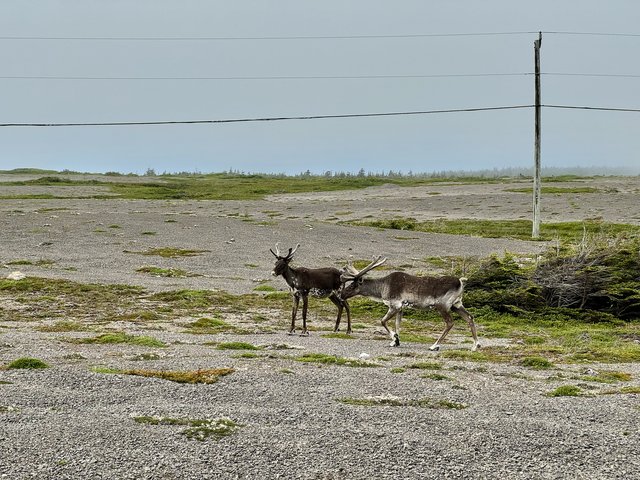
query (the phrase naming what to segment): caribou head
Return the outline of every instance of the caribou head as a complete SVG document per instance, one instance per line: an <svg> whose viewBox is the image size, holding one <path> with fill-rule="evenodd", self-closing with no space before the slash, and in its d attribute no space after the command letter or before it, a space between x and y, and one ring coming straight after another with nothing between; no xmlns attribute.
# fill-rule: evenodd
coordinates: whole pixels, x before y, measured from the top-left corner
<svg viewBox="0 0 640 480"><path fill-rule="evenodd" d="M347 299L360 294L360 289L364 281L364 275L371 270L383 264L387 261L387 257L377 256L372 262L361 270L357 270L353 265L351 260L349 260L347 265L343 268L340 279L342 284L342 288L340 294L340 298Z"/></svg>
<svg viewBox="0 0 640 480"><path fill-rule="evenodd" d="M287 254L283 256L279 251L278 242L275 246L276 251L274 252L271 248L270 251L276 258L276 262L271 275L276 276L282 275L288 269L289 263L292 259L300 244L297 244L295 248L289 248Z"/></svg>

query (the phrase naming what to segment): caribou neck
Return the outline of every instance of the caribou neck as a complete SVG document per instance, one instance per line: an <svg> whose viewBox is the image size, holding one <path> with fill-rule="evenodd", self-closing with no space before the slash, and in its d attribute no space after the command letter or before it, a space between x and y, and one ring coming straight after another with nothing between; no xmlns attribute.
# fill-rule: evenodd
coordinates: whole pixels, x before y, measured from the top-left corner
<svg viewBox="0 0 640 480"><path fill-rule="evenodd" d="M282 274L287 284L292 288L296 288L296 283L297 277L295 268L288 265L287 266L287 267Z"/></svg>
<svg viewBox="0 0 640 480"><path fill-rule="evenodd" d="M359 288L359 295L375 298L383 298L383 291L385 286L384 277L382 278L364 278Z"/></svg>

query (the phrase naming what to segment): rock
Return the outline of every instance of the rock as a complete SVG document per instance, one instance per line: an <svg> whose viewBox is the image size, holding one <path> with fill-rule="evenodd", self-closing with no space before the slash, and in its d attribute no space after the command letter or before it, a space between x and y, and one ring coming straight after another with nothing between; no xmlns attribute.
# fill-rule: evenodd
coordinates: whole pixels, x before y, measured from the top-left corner
<svg viewBox="0 0 640 480"><path fill-rule="evenodd" d="M13 280L18 281L23 279L27 276L23 273L19 271L13 271L15 272L11 272L6 278L9 280Z"/></svg>

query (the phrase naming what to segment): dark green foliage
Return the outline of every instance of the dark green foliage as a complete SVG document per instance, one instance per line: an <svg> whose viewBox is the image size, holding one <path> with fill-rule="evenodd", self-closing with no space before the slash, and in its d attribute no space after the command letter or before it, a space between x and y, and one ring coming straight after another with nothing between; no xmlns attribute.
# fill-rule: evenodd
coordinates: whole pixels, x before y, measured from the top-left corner
<svg viewBox="0 0 640 480"><path fill-rule="evenodd" d="M534 266L522 266L510 255L500 258L495 256L480 265L478 269L470 274L466 287L465 303L477 307L490 307L493 311L515 315L548 314L561 315L590 323L615 322L616 318L625 319L640 318L640 239L633 237L629 239L623 238L613 241L592 241L587 245L585 241L573 249L549 252Z"/></svg>
<svg viewBox="0 0 640 480"><path fill-rule="evenodd" d="M477 307L488 306L497 312L518 313L519 309L532 310L537 310L545 305L538 285L527 278L531 269L520 266L512 255L506 255L501 259L494 255L486 261L474 272L470 274L466 286L466 302Z"/></svg>
<svg viewBox="0 0 640 480"><path fill-rule="evenodd" d="M546 369L553 368L554 364L545 358L536 356L530 356L522 359L520 362L521 365L534 369Z"/></svg>
<svg viewBox="0 0 640 480"><path fill-rule="evenodd" d="M547 305L561 307L576 308L604 312L625 319L640 317L640 239L636 238L626 239L622 238L614 242L595 242L590 246L580 245L576 252L552 257L541 263L532 277L542 288L541 294Z"/></svg>
<svg viewBox="0 0 640 480"><path fill-rule="evenodd" d="M570 385L563 385L550 392L547 393L546 396L551 397L574 396L580 396L582 391L578 386Z"/></svg>
<svg viewBox="0 0 640 480"><path fill-rule="evenodd" d="M6 367L9 369L42 369L47 368L50 366L42 361L38 359L25 357L26 358L20 358L13 361Z"/></svg>

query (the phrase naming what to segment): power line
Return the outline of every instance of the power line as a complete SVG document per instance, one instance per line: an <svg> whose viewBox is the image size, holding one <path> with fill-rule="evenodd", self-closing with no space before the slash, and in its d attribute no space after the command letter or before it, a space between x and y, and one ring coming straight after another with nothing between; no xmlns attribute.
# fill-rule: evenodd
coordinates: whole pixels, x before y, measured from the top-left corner
<svg viewBox="0 0 640 480"><path fill-rule="evenodd" d="M231 37L119 37L59 36L0 36L0 40L19 41L26 40L30 40L41 41L39 40L52 41L62 40L69 41L228 41L277 40L323 40L346 39L383 39L406 38L452 37L495 36L503 36L536 34L539 32L523 31L514 31L510 32L486 32L464 33L429 33L407 34L353 35L330 35L308 36L263 36Z"/></svg>
<svg viewBox="0 0 640 480"><path fill-rule="evenodd" d="M0 79L7 80L85 80L89 81L98 80L102 81L143 80L156 80L173 81L188 80L192 81L205 80L304 80L327 79L331 80L336 79L384 79L407 78L444 78L487 77L512 76L528 76L534 74L529 72L516 72L512 73L482 73L460 74L427 74L423 75L419 74L395 75L330 75L324 76L320 75L306 76L240 76L208 77L132 77L126 76L118 77L86 76L0 76Z"/></svg>
<svg viewBox="0 0 640 480"><path fill-rule="evenodd" d="M543 34L552 35L561 35L584 36L602 36L625 37L640 37L640 34L625 33L605 32L588 32L566 31L542 31Z"/></svg>
<svg viewBox="0 0 640 480"><path fill-rule="evenodd" d="M533 76L534 72L499 72L495 73L474 73L452 74L398 74L368 75L294 75L288 76L284 75L274 76L206 76L196 77L186 76L182 77L174 76L149 77L125 76L50 76L10 75L0 76L0 80L41 80L84 81L222 81L245 80L329 80L352 79L401 79L424 78L466 78L499 77ZM640 78L640 74L613 74L599 73L541 72L542 76L596 77L609 78Z"/></svg>
<svg viewBox="0 0 640 480"><path fill-rule="evenodd" d="M632 112L636 113L640 112L640 109L626 108L604 107L581 106L561 105L540 105L545 108L564 109L570 109L585 110L600 111L623 112Z"/></svg>
<svg viewBox="0 0 640 480"><path fill-rule="evenodd" d="M570 31L494 31L492 32L461 32L439 33L391 34L349 35L328 35L306 36L295 35L289 36L226 36L178 37L156 36L145 37L125 36L121 37L105 36L0 36L0 41L142 41L146 42L153 41L169 42L174 41L244 41L295 40L330 40L353 39L400 39L423 38L454 37L476 37L529 35L541 33L548 35L626 37L635 38L640 37L638 33Z"/></svg>
<svg viewBox="0 0 640 480"><path fill-rule="evenodd" d="M533 108L535 105L514 105L506 106L434 110L394 112L353 114L319 115L280 117L243 118L237 119L202 120L166 121L115 122L54 123L8 123L0 124L0 127L69 127L92 126L130 126L153 125L173 125L239 123L296 120L333 119L344 118L355 118L400 116L453 113L524 109ZM629 112L640 113L640 109L607 107L578 106L564 105L544 104L540 107L556 109L570 109L619 112Z"/></svg>
<svg viewBox="0 0 640 480"><path fill-rule="evenodd" d="M548 76L562 76L585 77L598 77L621 78L640 78L640 75L634 74L612 74L590 73L574 73L552 72L542 72L541 75Z"/></svg>
<svg viewBox="0 0 640 480"><path fill-rule="evenodd" d="M433 114L490 111L520 109L531 108L533 105L515 105L511 106L484 107L474 108L418 111L393 112L379 113L349 114L301 116L229 119L213 120L160 121L132 122L102 122L80 123L8 123L0 124L0 127L65 127L88 126L123 126L148 125L202 124L240 123L247 122L264 122L273 121L296 120L331 119L344 118L382 117Z"/></svg>

